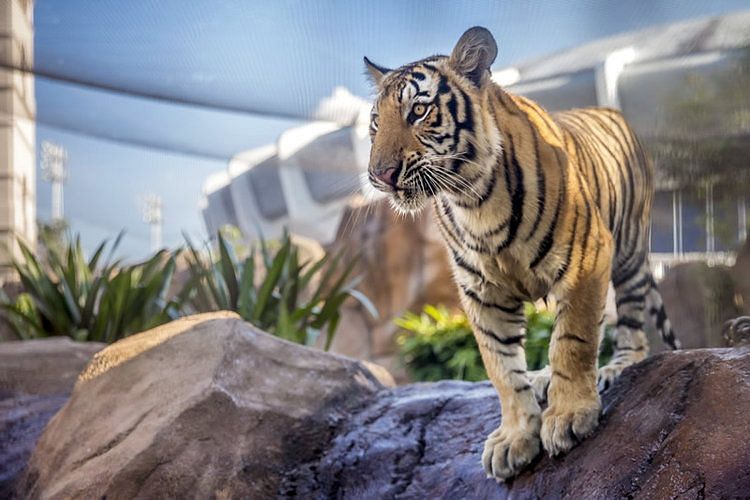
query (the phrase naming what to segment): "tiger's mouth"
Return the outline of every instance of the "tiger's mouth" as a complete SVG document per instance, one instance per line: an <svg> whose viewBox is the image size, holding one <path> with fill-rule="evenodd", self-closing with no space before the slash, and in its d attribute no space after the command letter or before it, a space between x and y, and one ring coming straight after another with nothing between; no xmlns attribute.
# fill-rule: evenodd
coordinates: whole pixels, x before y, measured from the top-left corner
<svg viewBox="0 0 750 500"><path fill-rule="evenodd" d="M388 192L388 197L391 207L396 211L403 214L415 214L421 211L424 207L426 201L432 194L426 193L414 186L405 186L403 187L396 187Z"/></svg>
<svg viewBox="0 0 750 500"><path fill-rule="evenodd" d="M392 208L399 213L403 214L408 213L413 214L422 210L427 200L443 191L443 187L440 183L435 181L429 173L424 171L416 171L407 177L406 182L402 178L401 182L390 184L385 183L375 176L370 175L370 183L375 189L388 195L389 202Z"/></svg>

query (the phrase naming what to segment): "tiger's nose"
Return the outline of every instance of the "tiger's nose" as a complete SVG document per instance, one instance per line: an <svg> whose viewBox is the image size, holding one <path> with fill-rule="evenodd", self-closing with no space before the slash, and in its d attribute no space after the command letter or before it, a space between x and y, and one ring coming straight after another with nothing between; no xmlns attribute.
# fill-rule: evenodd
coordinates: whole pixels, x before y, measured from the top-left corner
<svg viewBox="0 0 750 500"><path fill-rule="evenodd" d="M386 167L388 168L375 170L373 173L376 178L387 185L391 187L396 187L397 182L400 169L400 167Z"/></svg>

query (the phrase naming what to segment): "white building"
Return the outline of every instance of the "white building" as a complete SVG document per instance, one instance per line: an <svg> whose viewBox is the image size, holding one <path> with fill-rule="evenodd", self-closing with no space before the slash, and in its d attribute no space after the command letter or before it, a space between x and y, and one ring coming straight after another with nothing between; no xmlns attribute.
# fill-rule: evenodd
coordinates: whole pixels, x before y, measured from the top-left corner
<svg viewBox="0 0 750 500"><path fill-rule="evenodd" d="M0 63L4 65L0 69L0 278L7 273L10 256L6 249L18 252L16 241L19 237L33 247L36 239L35 177L35 124L36 108L34 89L34 79L31 73L13 70L8 68L31 68L33 64L33 0L2 0L0 4Z"/></svg>

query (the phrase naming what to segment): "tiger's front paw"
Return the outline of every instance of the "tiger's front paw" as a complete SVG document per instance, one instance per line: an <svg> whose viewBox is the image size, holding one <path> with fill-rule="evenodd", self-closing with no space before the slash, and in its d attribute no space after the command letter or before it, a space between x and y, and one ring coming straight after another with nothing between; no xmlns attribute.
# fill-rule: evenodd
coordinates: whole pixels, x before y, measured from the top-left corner
<svg viewBox="0 0 750 500"><path fill-rule="evenodd" d="M542 417L541 440L546 451L553 457L567 452L582 440L590 435L597 428L601 406L598 400L594 404L590 404L574 409L562 408L553 404L545 410Z"/></svg>
<svg viewBox="0 0 750 500"><path fill-rule="evenodd" d="M515 476L533 460L540 453L540 441L537 424L537 431L527 429L513 428L506 428L502 426L491 434L486 441L482 458L483 464L488 477L493 477L498 480L504 480Z"/></svg>

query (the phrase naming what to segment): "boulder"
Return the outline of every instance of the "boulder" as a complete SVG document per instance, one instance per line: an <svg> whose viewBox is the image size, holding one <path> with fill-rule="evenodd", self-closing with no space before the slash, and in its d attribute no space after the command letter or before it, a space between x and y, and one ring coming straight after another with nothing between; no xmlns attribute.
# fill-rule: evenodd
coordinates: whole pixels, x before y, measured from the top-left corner
<svg viewBox="0 0 750 500"><path fill-rule="evenodd" d="M676 335L684 348L719 347L727 345L722 333L724 322L741 314L735 301L735 294L733 272L731 268L721 265L710 266L704 262L695 261L678 264L668 270L658 286L663 298L665 309L674 329ZM652 352L660 352L667 348L656 332L650 330L648 334Z"/></svg>
<svg viewBox="0 0 750 500"><path fill-rule="evenodd" d="M7 498L15 482L23 470L38 438L50 418L60 409L67 399L79 374L86 366L95 352L103 348L104 344L75 342L65 337L53 337L45 339L0 343L0 498Z"/></svg>
<svg viewBox="0 0 750 500"><path fill-rule="evenodd" d="M23 496L64 498L201 497L217 496L262 498L277 490L284 473L284 465L312 459L330 439L343 418L360 407L389 380L379 379L363 364L277 339L253 328L233 313L212 313L188 317L120 341L99 352L81 375L70 399L46 428L31 459L23 488Z"/></svg>
<svg viewBox="0 0 750 500"><path fill-rule="evenodd" d="M0 398L0 498L10 498L18 479L22 474L37 441L45 426L52 417L64 404L69 397L65 395L15 395Z"/></svg>
<svg viewBox="0 0 750 500"><path fill-rule="evenodd" d="M106 346L105 344L94 342L77 342L67 337L50 337L44 339L21 341L0 342L0 396L14 394L53 395L66 395L70 393L78 376L91 359L94 354Z"/></svg>
<svg viewBox="0 0 750 500"><path fill-rule="evenodd" d="M443 382L392 387L359 362L286 342L260 332L230 313L186 318L120 341L97 354L80 378L69 401L46 427L16 495L26 498L206 498L397 498L536 498L545 497L604 498L641 496L651 498L729 498L745 496L750 488L750 348L710 349L659 354L627 370L604 397L601 424L596 433L559 460L542 456L511 483L499 483L486 478L479 462L484 439L501 422L500 406L490 383Z"/></svg>

